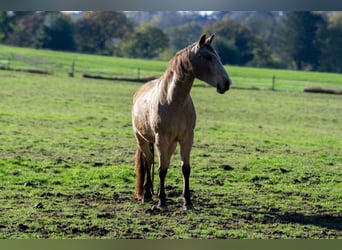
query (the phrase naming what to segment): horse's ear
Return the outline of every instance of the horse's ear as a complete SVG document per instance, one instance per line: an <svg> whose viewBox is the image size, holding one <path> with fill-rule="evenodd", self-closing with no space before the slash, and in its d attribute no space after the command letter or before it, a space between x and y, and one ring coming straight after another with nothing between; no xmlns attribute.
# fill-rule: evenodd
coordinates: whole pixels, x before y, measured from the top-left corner
<svg viewBox="0 0 342 250"><path fill-rule="evenodd" d="M211 45L212 42L215 36L215 34L212 34L208 39L207 38L205 43L209 45Z"/></svg>
<svg viewBox="0 0 342 250"><path fill-rule="evenodd" d="M199 47L201 47L205 44L206 40L206 34L203 34L200 39L198 43Z"/></svg>

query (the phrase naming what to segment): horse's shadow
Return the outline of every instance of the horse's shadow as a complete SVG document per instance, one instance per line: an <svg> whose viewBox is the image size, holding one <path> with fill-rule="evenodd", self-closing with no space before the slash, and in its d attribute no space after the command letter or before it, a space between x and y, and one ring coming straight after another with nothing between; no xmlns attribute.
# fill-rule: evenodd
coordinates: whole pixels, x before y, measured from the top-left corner
<svg viewBox="0 0 342 250"><path fill-rule="evenodd" d="M303 225L312 225L329 229L334 230L342 231L342 216L335 216L327 214L305 214L294 212L287 212L283 213L279 212L270 212L260 211L252 209L240 208L235 207L233 208L238 210L243 211L256 215L261 215L259 214L265 215L265 217L270 219L266 219L262 222L266 223L270 223L275 222L287 224L290 223L297 223Z"/></svg>
<svg viewBox="0 0 342 250"><path fill-rule="evenodd" d="M227 203L223 202L223 206L233 210L237 210L243 212L242 214L237 213L236 216L239 216L245 220L255 223L271 224L274 223L290 224L312 225L327 229L332 230L342 231L342 214L334 215L325 213L315 214L307 214L296 212L292 212L282 211L278 209L270 207L267 211L263 210L265 209L249 208L242 204L231 203ZM218 206L209 200L211 199L203 199L203 197L198 202L202 203L203 208L211 210L213 208ZM261 220L259 215L264 215Z"/></svg>

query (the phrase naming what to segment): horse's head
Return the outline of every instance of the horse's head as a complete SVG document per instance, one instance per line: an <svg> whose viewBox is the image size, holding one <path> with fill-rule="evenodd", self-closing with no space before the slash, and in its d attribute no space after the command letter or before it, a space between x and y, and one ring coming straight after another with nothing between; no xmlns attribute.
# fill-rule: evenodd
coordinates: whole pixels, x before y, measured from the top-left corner
<svg viewBox="0 0 342 250"><path fill-rule="evenodd" d="M226 92L230 87L232 83L227 73L222 64L219 56L216 52L211 45L214 35L210 36L207 40L205 34L201 36L199 41L193 44L190 54L190 59L192 66L193 72L195 77L201 80L206 82L212 86L216 87L218 93L222 94Z"/></svg>

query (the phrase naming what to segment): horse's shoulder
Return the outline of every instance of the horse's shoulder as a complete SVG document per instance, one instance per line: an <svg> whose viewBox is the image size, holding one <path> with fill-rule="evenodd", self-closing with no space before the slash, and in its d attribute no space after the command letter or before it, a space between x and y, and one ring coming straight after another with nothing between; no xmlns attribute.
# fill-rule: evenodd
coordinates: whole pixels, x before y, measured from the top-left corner
<svg viewBox="0 0 342 250"><path fill-rule="evenodd" d="M155 84L156 84L156 80L152 80L152 81L147 82L142 85L136 92L134 95L134 99L133 97L134 102L141 96L145 94L152 89Z"/></svg>

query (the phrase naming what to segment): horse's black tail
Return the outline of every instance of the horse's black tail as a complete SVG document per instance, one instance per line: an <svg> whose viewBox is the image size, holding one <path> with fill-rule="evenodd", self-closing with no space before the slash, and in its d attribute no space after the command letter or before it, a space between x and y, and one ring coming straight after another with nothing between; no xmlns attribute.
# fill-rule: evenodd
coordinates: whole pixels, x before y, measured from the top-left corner
<svg viewBox="0 0 342 250"><path fill-rule="evenodd" d="M136 181L135 196L138 200L142 200L143 192L143 186L145 178L145 174L147 167L147 161L143 153L140 149L141 148L137 147L135 157L135 165Z"/></svg>
<svg viewBox="0 0 342 250"><path fill-rule="evenodd" d="M143 196L143 191L144 193L143 187L145 180L146 173L149 169L147 160L145 156L139 147L137 147L135 157L135 165L136 181L135 196L138 200L142 200ZM153 143L150 143L150 149L153 157L152 168L152 180L151 191L153 194L153 190L154 170L154 147ZM148 178L149 178L150 174L147 174Z"/></svg>

